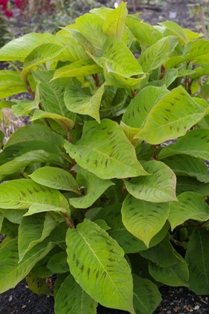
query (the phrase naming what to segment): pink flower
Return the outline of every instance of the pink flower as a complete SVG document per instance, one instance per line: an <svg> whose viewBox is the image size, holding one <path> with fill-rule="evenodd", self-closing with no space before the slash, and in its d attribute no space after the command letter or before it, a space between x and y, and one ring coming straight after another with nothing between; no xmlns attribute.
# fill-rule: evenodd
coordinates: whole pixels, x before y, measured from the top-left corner
<svg viewBox="0 0 209 314"><path fill-rule="evenodd" d="M8 17L9 18L13 17L13 14L11 10L5 10L4 13L4 15Z"/></svg>

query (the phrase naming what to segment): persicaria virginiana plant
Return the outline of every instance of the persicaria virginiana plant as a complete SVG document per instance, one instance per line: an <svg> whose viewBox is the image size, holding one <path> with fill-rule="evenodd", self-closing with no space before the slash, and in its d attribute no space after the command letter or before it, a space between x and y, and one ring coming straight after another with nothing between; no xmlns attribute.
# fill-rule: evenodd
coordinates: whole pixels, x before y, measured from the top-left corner
<svg viewBox="0 0 209 314"><path fill-rule="evenodd" d="M129 15L124 2L117 9L97 8L79 18L53 35L49 33L30 33L8 43L0 51L0 60L9 62L14 67L0 72L0 88L1 108L10 107L16 116L29 115L31 123L18 129L5 144L1 133L2 150L0 154L0 225L2 234L6 234L0 249L0 293L5 292L26 277L30 288L37 293L46 293L46 278L56 275L53 290L55 301L55 313L78 314L95 314L98 304L132 313L152 314L162 300L158 288L162 285L187 287L196 294L209 294L209 224L209 178L207 164L209 160L209 79L209 41L198 34L169 21L152 26L142 21L135 15ZM27 91L32 99L17 100L11 96Z"/></svg>

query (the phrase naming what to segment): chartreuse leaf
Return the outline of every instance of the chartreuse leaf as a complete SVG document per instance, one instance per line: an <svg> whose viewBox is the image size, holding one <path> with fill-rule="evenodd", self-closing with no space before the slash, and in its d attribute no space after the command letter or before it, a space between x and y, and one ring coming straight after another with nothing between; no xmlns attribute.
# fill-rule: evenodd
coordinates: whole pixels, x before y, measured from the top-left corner
<svg viewBox="0 0 209 314"><path fill-rule="evenodd" d="M12 111L16 117L24 116L29 115L29 114L33 109L37 109L38 108L38 104L33 100L23 99L15 101L15 103L13 103L12 107Z"/></svg>
<svg viewBox="0 0 209 314"><path fill-rule="evenodd" d="M80 195L80 193L78 185L76 181L72 175L69 172L59 168L45 166L47 167L42 167L34 171L29 177L34 181L41 185L58 190L71 191L75 193Z"/></svg>
<svg viewBox="0 0 209 314"><path fill-rule="evenodd" d="M41 141L50 145L52 145L53 148L56 144L56 146L61 147L63 143L63 137L60 135L52 131L48 126L35 124L30 124L16 130L11 136L7 142L4 146L4 148L6 148L12 145L22 142Z"/></svg>
<svg viewBox="0 0 209 314"><path fill-rule="evenodd" d="M146 87L139 92L131 101L126 110L122 118L122 121L129 126L133 128L140 129L142 129L151 111L160 101L165 95L169 93L168 89L164 86L160 87L151 86L147 87Z"/></svg>
<svg viewBox="0 0 209 314"><path fill-rule="evenodd" d="M51 232L50 237L47 237L43 242L39 243L35 246L24 256L23 260L19 264L18 247L18 241L19 240L15 239L6 243L0 250L0 274L1 272L0 281L0 293L4 292L11 288L14 288L20 281L24 279L27 275L39 261L43 259L56 245L60 245L65 243L66 230L63 225L59 225Z"/></svg>
<svg viewBox="0 0 209 314"><path fill-rule="evenodd" d="M37 244L41 242L50 234L52 230L56 227L57 223L50 214L51 213L39 213L38 215L34 215L25 217L22 218L18 231L18 242L19 262L20 262L28 251L29 251Z"/></svg>
<svg viewBox="0 0 209 314"><path fill-rule="evenodd" d="M9 42L3 47L0 50L0 60L3 61L7 61L18 60L22 62L24 62L25 58L32 52L32 50L44 44L50 43L59 45L60 44L64 45L62 42L61 36L51 35L53 34L47 33L40 34L36 33L30 33L23 36L13 40Z"/></svg>
<svg viewBox="0 0 209 314"><path fill-rule="evenodd" d="M203 221L207 221L209 218L209 207L207 203L205 201L205 197L197 193L193 192L187 192L180 194L178 197L178 202L171 202L170 205L170 210L168 219L171 226L172 230L177 226L183 223L188 220Z"/></svg>
<svg viewBox="0 0 209 314"><path fill-rule="evenodd" d="M104 73L107 85L110 85L118 87L129 87L127 86L133 87L137 86L145 76L140 65L139 64L132 53L123 41L117 38L109 37L106 41L103 48L101 56L97 56L91 55L94 61L100 66L104 68ZM117 52L120 51L120 54Z"/></svg>
<svg viewBox="0 0 209 314"><path fill-rule="evenodd" d="M1 271L0 282L0 294L6 291L9 289L13 288L22 280L23 280L30 271L36 264L40 260L47 255L50 251L55 245L47 239L37 245L25 255L24 259L19 263L18 246L17 239L14 239L5 244L0 250L0 267Z"/></svg>
<svg viewBox="0 0 209 314"><path fill-rule="evenodd" d="M64 314L96 314L97 301L96 303L80 286L75 280L72 275L68 275L61 285L56 295L54 310L55 308L55 313Z"/></svg>
<svg viewBox="0 0 209 314"><path fill-rule="evenodd" d="M83 88L79 87L69 86L65 89L64 98L65 104L69 111L85 115L88 115L92 117L99 123L100 121L99 108L100 110L101 101L104 91L104 85L103 85L98 88L98 89L94 94L93 96L88 88Z"/></svg>
<svg viewBox="0 0 209 314"><path fill-rule="evenodd" d="M117 241L123 249L125 253L136 253L143 250L146 250L147 248L143 241L137 238L126 229L122 221L121 210L121 203L118 204L110 205L99 211L99 213L95 215L94 220L98 221L98 219L103 219L107 224L110 228L108 231L109 235ZM167 222L158 233L151 239L149 247L155 246L164 238L168 231L170 226Z"/></svg>
<svg viewBox="0 0 209 314"><path fill-rule="evenodd" d="M0 89L0 99L1 99L23 92L27 92L27 88L25 84L21 79L19 73L14 71L8 70L1 70L0 73L0 82L1 80Z"/></svg>
<svg viewBox="0 0 209 314"><path fill-rule="evenodd" d="M73 120L58 114L54 113L47 112L37 109L34 112L33 116L31 119L31 121L33 121L41 119L52 119L56 121L61 127L67 131L71 130L72 129L74 125L74 121Z"/></svg>
<svg viewBox="0 0 209 314"><path fill-rule="evenodd" d="M209 43L206 39L200 38L202 39L195 40L191 42L188 42L186 46L184 48L183 54L172 58L169 60L168 61L166 65L167 68L171 68L182 62L187 61L191 61L195 60L208 62L208 55Z"/></svg>
<svg viewBox="0 0 209 314"><path fill-rule="evenodd" d="M79 32L89 41L96 50L102 50L104 44L106 40L107 36L104 32L102 28L103 28L103 19L96 15L87 13L88 14L83 15L76 19L76 27Z"/></svg>
<svg viewBox="0 0 209 314"><path fill-rule="evenodd" d="M151 144L158 144L163 142L169 139L174 139L180 136L185 135L188 130L200 120L203 118L206 113L206 108L200 105L188 94L182 86L179 86L164 96L158 103L149 113L146 121L143 127L135 137L146 141Z"/></svg>
<svg viewBox="0 0 209 314"><path fill-rule="evenodd" d="M149 247L151 239L161 230L165 223L168 218L169 212L169 203L154 203L148 202L134 198L130 193L125 199L122 206L122 221L127 230L142 241L143 241L146 246Z"/></svg>
<svg viewBox="0 0 209 314"><path fill-rule="evenodd" d="M185 136L181 138L175 143L168 146L164 147L158 155L159 159L162 159L169 156L180 154L184 154L198 158L205 160L209 160L209 129L196 129L191 131L187 132Z"/></svg>
<svg viewBox="0 0 209 314"><path fill-rule="evenodd" d="M68 204L64 196L57 190L48 188L40 185L33 181L29 179L21 179L17 180L12 180L4 183L0 185L0 208L7 209L28 209L33 203L52 205L60 207L68 208Z"/></svg>
<svg viewBox="0 0 209 314"><path fill-rule="evenodd" d="M28 216L33 215L38 213L47 212L53 212L64 213L68 213L69 211L70 210L64 207L65 206L61 207L56 206L49 204L41 204L35 203L30 206L28 211L24 214L24 216Z"/></svg>
<svg viewBox="0 0 209 314"><path fill-rule="evenodd" d="M95 121L90 121L85 123L81 139L73 145L69 142L65 142L64 146L67 152L82 168L87 169L101 179L122 178L133 177L143 175L148 175L148 174L137 160L135 150L123 132L121 127L115 122L110 120L105 119L99 124Z"/></svg>
<svg viewBox="0 0 209 314"><path fill-rule="evenodd" d="M166 37L161 39L151 46L146 49L140 56L138 61L142 68L144 72L150 72L155 69L162 65L167 59L170 53L171 45L171 44L168 37Z"/></svg>
<svg viewBox="0 0 209 314"><path fill-rule="evenodd" d="M115 10L109 11L106 17L105 21L103 25L103 30L107 35L119 38L122 38L123 33L126 19L128 12L126 3L122 2Z"/></svg>
<svg viewBox="0 0 209 314"><path fill-rule="evenodd" d="M51 81L53 77L54 73L54 71L41 71L39 72L37 71L32 73L36 81L40 83L39 86L40 95L41 99L41 107L44 111L58 114L63 116L66 118L71 118L71 116L65 105L64 100L64 91L67 86L69 86L69 79L65 78L61 78L56 80Z"/></svg>
<svg viewBox="0 0 209 314"><path fill-rule="evenodd" d="M156 42L162 38L162 35L160 31L155 27L149 24L144 22L141 20L136 16L132 15L128 15L126 21L126 23L127 25L138 41L140 45L140 46L145 47L153 45Z"/></svg>
<svg viewBox="0 0 209 314"><path fill-rule="evenodd" d="M200 59L207 60L209 54L208 52L209 47L209 43L207 39L201 38L201 39L188 43L184 50L183 55L184 60L198 60Z"/></svg>
<svg viewBox="0 0 209 314"><path fill-rule="evenodd" d="M86 219L78 225L76 229L68 229L66 238L67 246L68 262L70 267L70 271L76 281L82 288L88 294L97 302L104 306L128 311L134 314L133 303L133 286L131 272L130 268L124 256L124 252L115 240L114 240L102 229L96 224Z"/></svg>
<svg viewBox="0 0 209 314"><path fill-rule="evenodd" d="M208 244L209 238L209 234L208 230L199 228L200 229L195 229L190 237L187 247L187 250L185 258L189 266L189 274L190 272L189 281L189 289L193 291L196 295L209 295L209 248Z"/></svg>
<svg viewBox="0 0 209 314"><path fill-rule="evenodd" d="M102 72L102 68L94 62L91 60L80 60L75 62L74 62L69 65L64 66L55 71L53 78L54 79L68 77L76 77L89 75L98 73Z"/></svg>
<svg viewBox="0 0 209 314"><path fill-rule="evenodd" d="M175 190L176 186L176 178L174 172L167 166L163 163L155 160L150 160L150 161L143 163L143 167L148 173L152 173L152 175L144 177L139 177L133 178L129 181L124 181L126 188L130 194L134 196L135 198L144 200L148 202L167 202L176 200Z"/></svg>
<svg viewBox="0 0 209 314"><path fill-rule="evenodd" d="M172 21L166 21L159 24L165 26L164 36L171 35L177 36L182 42L184 46L188 41L188 38L186 33L184 29L176 23Z"/></svg>
<svg viewBox="0 0 209 314"><path fill-rule="evenodd" d="M78 208L87 208L93 204L105 191L110 186L114 185L114 183L109 180L102 180L90 172L81 168L78 168L78 170L76 180L79 187L81 187L84 191L84 195L80 195L80 197L72 198L70 198L70 203L73 207Z"/></svg>
<svg viewBox="0 0 209 314"><path fill-rule="evenodd" d="M163 159L163 162L169 166L175 173L176 175L185 176L195 177L198 180L205 183L209 182L208 168L206 164L201 160L197 158L187 155L181 154L183 155L176 155L168 157Z"/></svg>
<svg viewBox="0 0 209 314"><path fill-rule="evenodd" d="M144 278L141 278L134 274L133 273L134 293L134 298L133 300L134 304L134 308L137 314L152 314L154 311L159 305L161 301L162 300L161 295L156 285L149 280Z"/></svg>
<svg viewBox="0 0 209 314"><path fill-rule="evenodd" d="M12 160L7 162L7 161L1 165L0 166L0 180L2 180L8 175L13 174L18 171L24 170L25 167L31 164L36 163L47 163L47 162L56 164L57 165L63 165L67 163L59 153L54 153L48 152L42 149L36 149L38 150L30 151L26 152L21 155L16 157Z"/></svg>
<svg viewBox="0 0 209 314"><path fill-rule="evenodd" d="M140 253L141 255L149 260L149 271L151 276L157 281L170 286L188 286L188 282L189 276L188 266L186 262L181 255L176 252L170 242L169 235L167 235L158 245Z"/></svg>
<svg viewBox="0 0 209 314"><path fill-rule="evenodd" d="M59 60L59 56L64 49L67 49L61 45L54 44L52 43L47 43L39 46L33 49L24 61L23 65L23 69L21 73L21 77L25 80L27 76L27 75L32 69L36 67L40 64L43 64L50 60L54 59L54 61Z"/></svg>

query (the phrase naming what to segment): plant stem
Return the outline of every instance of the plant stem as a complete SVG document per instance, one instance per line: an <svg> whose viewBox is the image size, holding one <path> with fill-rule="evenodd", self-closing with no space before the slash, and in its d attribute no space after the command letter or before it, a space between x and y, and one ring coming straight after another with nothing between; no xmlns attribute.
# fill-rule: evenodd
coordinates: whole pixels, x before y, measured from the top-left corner
<svg viewBox="0 0 209 314"><path fill-rule="evenodd" d="M71 227L71 229L75 228L74 223L71 221L66 213L62 213L64 217L66 222L70 229Z"/></svg>

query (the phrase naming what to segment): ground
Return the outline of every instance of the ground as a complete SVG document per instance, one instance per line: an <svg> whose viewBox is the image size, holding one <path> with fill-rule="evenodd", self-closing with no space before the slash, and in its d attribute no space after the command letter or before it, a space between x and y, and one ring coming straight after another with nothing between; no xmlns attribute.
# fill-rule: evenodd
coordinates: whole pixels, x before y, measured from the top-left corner
<svg viewBox="0 0 209 314"><path fill-rule="evenodd" d="M140 18L145 21L155 25L159 22L170 20L177 22L181 26L194 30L201 31L201 24L198 14L194 15L195 8L194 4L198 2L193 0L175 0L159 1L160 5L152 4L157 2L150 0L150 5L146 4L141 5L141 7L136 10L141 12ZM0 314L53 314L53 298L48 296L39 296L33 293L28 289L25 281L23 281L17 285L15 289L12 289L0 295ZM161 290L163 301L154 314L171 314L175 313L184 314L188 313L209 314L209 296L197 296L185 288L178 288L162 287ZM125 314L124 311L113 310L100 307L98 309L98 314Z"/></svg>

